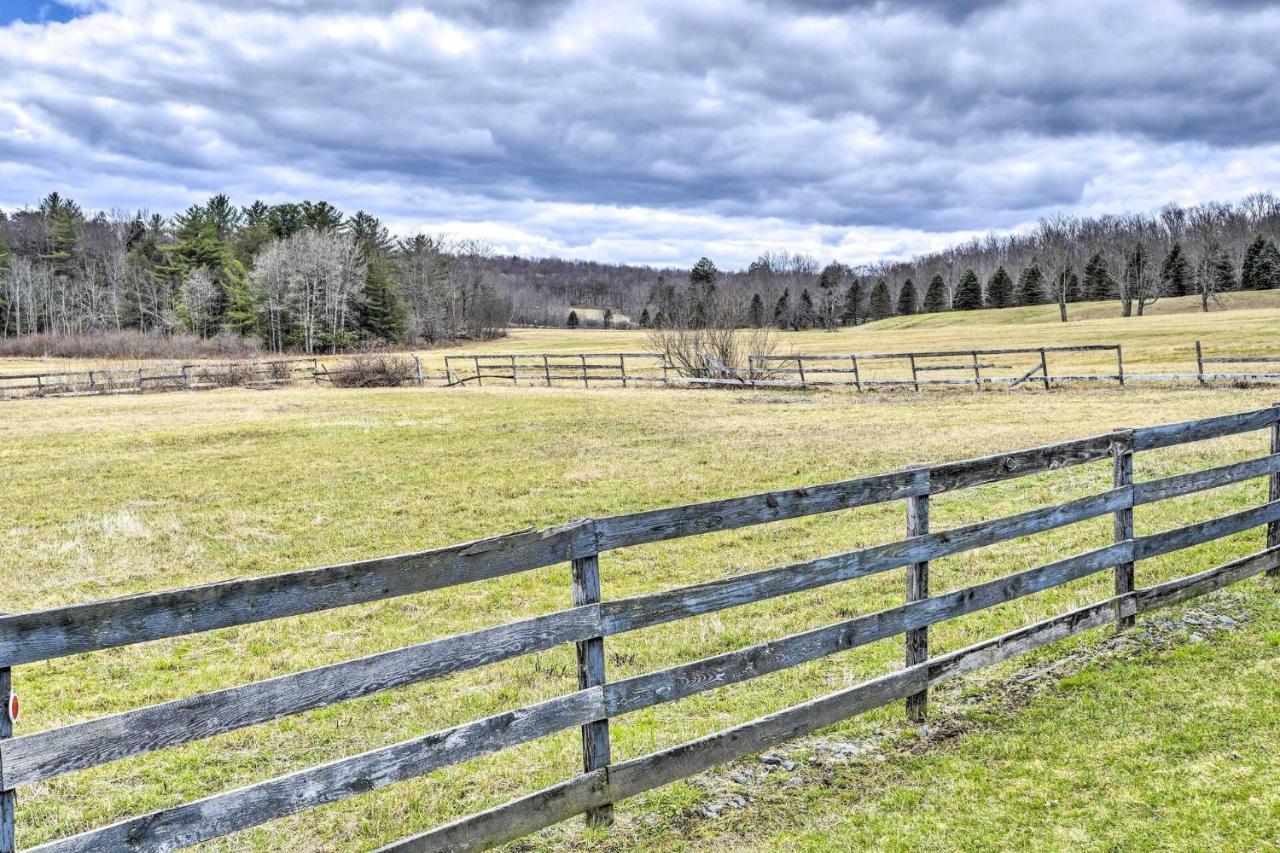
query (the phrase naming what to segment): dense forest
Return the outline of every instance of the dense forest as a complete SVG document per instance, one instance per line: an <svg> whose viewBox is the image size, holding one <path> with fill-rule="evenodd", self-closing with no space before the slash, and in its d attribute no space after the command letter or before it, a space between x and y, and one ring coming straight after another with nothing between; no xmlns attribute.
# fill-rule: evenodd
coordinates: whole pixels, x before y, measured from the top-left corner
<svg viewBox="0 0 1280 853"><path fill-rule="evenodd" d="M625 316L639 326L833 327L903 314L1056 303L1065 321L1073 301L1115 300L1119 315L1140 315L1160 297L1198 295L1206 311L1223 291L1280 287L1280 200L1268 193L1252 195L1238 204L1169 205L1155 214L1044 218L1027 233L987 236L907 261L891 261L855 267L798 253L764 252L743 271L721 271L706 257L689 270L504 256L485 242L424 235L393 236L375 216L362 212L347 216L326 201L238 206L223 194L174 216L86 212L72 200L53 192L33 208L0 214L0 337L80 335L129 329L158 335L253 338L272 350L335 351L363 342L427 344L500 335L510 325L582 326ZM597 308L590 318L572 309Z"/></svg>

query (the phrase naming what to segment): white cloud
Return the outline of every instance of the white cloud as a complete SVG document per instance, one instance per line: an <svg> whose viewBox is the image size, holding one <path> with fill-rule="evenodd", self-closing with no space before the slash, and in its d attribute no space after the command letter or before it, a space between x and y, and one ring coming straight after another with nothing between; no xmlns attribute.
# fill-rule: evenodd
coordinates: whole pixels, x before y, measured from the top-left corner
<svg viewBox="0 0 1280 853"><path fill-rule="evenodd" d="M215 4L184 0L85 0L90 13L69 22L0 28L0 206L28 205L54 188L92 208L140 207L169 212L223 190L240 201L325 198L349 210L368 208L395 226L486 237L514 252L684 264L705 253L724 266L743 265L762 249L786 247L853 262L933 248L975 232L1024 226L1046 212L1147 209L1167 201L1230 200L1280 183L1279 11L1266 6L1167 0L854 4L773 0L661 0L635 5L596 0L443 2L427 10L402 0L228 0Z"/></svg>

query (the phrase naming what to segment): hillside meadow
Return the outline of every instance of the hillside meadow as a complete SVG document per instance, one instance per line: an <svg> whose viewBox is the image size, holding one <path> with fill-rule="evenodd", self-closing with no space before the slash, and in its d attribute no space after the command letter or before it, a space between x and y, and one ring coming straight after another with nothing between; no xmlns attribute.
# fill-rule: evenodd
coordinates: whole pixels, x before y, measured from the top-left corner
<svg viewBox="0 0 1280 853"><path fill-rule="evenodd" d="M1257 408L1278 398L1268 388L931 394L924 406L912 395L527 388L347 390L306 386L266 392L247 390L5 402L0 419L0 467L5 503L0 566L9 612L398 553L593 516L822 482L1045 443L1101 431ZM587 835L576 820L515 845L517 849L633 849L1070 847L1152 849L1162 836L1192 847L1243 850L1274 842L1280 803L1274 784L1280 737L1273 691L1280 655L1276 581L1259 578L1197 605L1232 615L1238 626L1191 641L1184 630L1165 645L1134 644L1109 658L1092 659L1107 630L941 691L931 727L956 734L938 741L906 724L899 704L843 723L823 737L847 742L877 734L894 747L883 759L828 766L805 743L793 747L800 769L745 788L744 807L707 819L702 809L733 786L727 770L664 788L618 807L619 825L606 836ZM558 566L481 584L22 667L15 671L26 732L363 655L569 606L569 569ZM19 842L26 846L574 690L574 650L566 647L43 782L19 793ZM204 850L366 850L571 776L580 763L578 733L570 732L254 829ZM904 506L897 503L607 553L600 559L606 598L654 591L902 538ZM904 574L894 572L608 639L608 676L615 680L900 604ZM621 718L613 722L614 756L624 759L693 738L888 671L902 662L900 638ZM1111 466L1095 464L942 496L933 502L934 530L978 521L1106 489ZM1111 519L1104 518L933 563L935 593L995 577L1110 541ZM1111 594L1105 573L933 628L933 649L940 653ZM1265 483L1256 481L1138 509L1139 535L1236 510L1265 500ZM1252 434L1139 455L1136 476L1143 480L1265 453L1264 435ZM940 320L935 329L864 328L803 340L866 348L995 342L998 332L976 325L970 338ZM1138 565L1139 585L1198 571L1258 548L1263 533L1254 531ZM998 699L1024 669L1077 661L1027 700L1005 708ZM1220 316L1261 347L1264 322L1235 311ZM637 338L596 331L556 337L567 347ZM547 345L551 333L517 333L492 347ZM1060 335L1102 320L1043 327ZM1182 317L1154 317L1173 338ZM1017 326L1000 343L1038 336Z"/></svg>
<svg viewBox="0 0 1280 853"><path fill-rule="evenodd" d="M1227 293L1216 309L1204 314L1196 297L1163 299L1150 306L1148 316L1121 318L1117 302L1090 302L1070 305L1070 322L1061 323L1057 305L894 317L856 327L842 327L833 332L821 330L774 332L775 354L831 354L959 350L1099 344L1121 344L1127 373L1196 373L1195 342L1200 339L1206 356L1280 355L1280 291ZM428 367L443 371L443 356L466 353L517 353L642 352L650 349L644 330L561 329L512 329L506 338L420 353ZM1051 373L1066 374L1087 371L1114 372L1115 356L1107 353L1050 354ZM1032 365L1025 355L1022 359L997 359L1007 369ZM1225 367L1227 372L1248 372L1248 366Z"/></svg>

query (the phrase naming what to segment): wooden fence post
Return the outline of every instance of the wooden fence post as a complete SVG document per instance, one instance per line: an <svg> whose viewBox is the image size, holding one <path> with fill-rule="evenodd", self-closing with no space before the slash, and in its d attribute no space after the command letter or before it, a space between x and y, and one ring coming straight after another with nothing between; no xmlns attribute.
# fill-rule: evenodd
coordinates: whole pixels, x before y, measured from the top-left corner
<svg viewBox="0 0 1280 853"><path fill-rule="evenodd" d="M913 384L916 392L920 392L920 387L918 377L916 359L914 354L909 354L908 358L909 358Z"/></svg>
<svg viewBox="0 0 1280 853"><path fill-rule="evenodd" d="M981 381L979 356L977 351L972 351L972 360L975 385L976 390L981 390Z"/></svg>
<svg viewBox="0 0 1280 853"><path fill-rule="evenodd" d="M477 387L482 386L482 381L481 370L478 356L473 358L477 381Z"/></svg>
<svg viewBox="0 0 1280 853"><path fill-rule="evenodd" d="M1202 386L1206 384L1204 373L1204 367L1201 341L1197 340L1195 344L1197 367L1197 374L1199 382Z"/></svg>
<svg viewBox="0 0 1280 853"><path fill-rule="evenodd" d="M922 536L929 532L929 511L928 476L926 473L924 494L907 498L907 537ZM929 563L925 561L907 566L906 599L908 603L929 598ZM924 627L905 632L905 666L910 667L925 661L929 658L928 628ZM906 697L906 712L909 720L918 723L923 722L927 717L928 689ZM912 465L909 469L928 468L922 465Z"/></svg>
<svg viewBox="0 0 1280 853"><path fill-rule="evenodd" d="M628 388L628 379L625 366L625 355L619 354L619 368L623 387Z"/></svg>
<svg viewBox="0 0 1280 853"><path fill-rule="evenodd" d="M16 790L0 791L0 853L16 853ZM10 696L12 689L12 672L10 667L2 667L0 671L0 699L4 706L0 713L0 739L12 738L13 733L13 722L10 716Z"/></svg>
<svg viewBox="0 0 1280 853"><path fill-rule="evenodd" d="M1280 416L1276 421L1272 423L1270 431L1270 449L1272 454L1280 453ZM1267 547L1274 547L1280 544L1280 521L1273 521L1268 524L1267 533ZM1269 478L1269 501L1275 501L1280 500L1280 473L1273 473ZM1280 567L1265 572L1268 577L1280 577ZM1276 407L1280 412L1280 403L1276 403Z"/></svg>
<svg viewBox="0 0 1280 853"><path fill-rule="evenodd" d="M552 380L549 363L549 357L547 354L543 354L544 369L545 379L547 387L552 387Z"/></svg>
<svg viewBox="0 0 1280 853"><path fill-rule="evenodd" d="M1122 348L1120 344L1116 346L1117 365L1119 385L1125 387L1124 367L1123 363Z"/></svg>
<svg viewBox="0 0 1280 853"><path fill-rule="evenodd" d="M419 387L423 387L425 383L420 359L418 355L414 353L413 357L415 365L415 375L416 383Z"/></svg>
<svg viewBox="0 0 1280 853"><path fill-rule="evenodd" d="M1113 486L1119 488L1133 485L1133 454L1134 432L1128 429L1119 429L1111 447L1113 459ZM1114 541L1118 543L1133 539L1134 531L1133 511L1131 501L1129 506L1115 511L1113 518ZM1135 563L1131 560L1116 565L1114 589L1117 596L1133 593L1135 581ZM1116 622L1118 631L1135 626L1136 620L1134 615L1123 616L1117 607Z"/></svg>
<svg viewBox="0 0 1280 853"><path fill-rule="evenodd" d="M802 389L806 389L807 387L802 356L797 355L795 358L798 366L799 378Z"/></svg>
<svg viewBox="0 0 1280 853"><path fill-rule="evenodd" d="M584 385L584 387L589 387L588 376L588 371L585 354L580 355L582 374Z"/></svg>
<svg viewBox="0 0 1280 853"><path fill-rule="evenodd" d="M515 355L510 356L510 362L512 373L513 386L518 385L518 369Z"/></svg>
<svg viewBox="0 0 1280 853"><path fill-rule="evenodd" d="M572 560L572 599L575 607L600 603L601 591L598 554ZM608 718L588 722L581 727L584 771L589 773L609 764L611 751ZM579 690L602 685L605 681L604 641L602 637L594 637L577 643L578 678ZM612 822L613 810L611 803L587 812L588 825L606 825Z"/></svg>
<svg viewBox="0 0 1280 853"><path fill-rule="evenodd" d="M860 380L860 376L859 367L856 354L851 354L850 358L852 363L853 375L854 383L858 392L862 392L862 384Z"/></svg>
<svg viewBox="0 0 1280 853"><path fill-rule="evenodd" d="M1041 347L1039 351L1040 357L1040 366L1044 390L1050 390L1050 382L1047 361L1046 350Z"/></svg>

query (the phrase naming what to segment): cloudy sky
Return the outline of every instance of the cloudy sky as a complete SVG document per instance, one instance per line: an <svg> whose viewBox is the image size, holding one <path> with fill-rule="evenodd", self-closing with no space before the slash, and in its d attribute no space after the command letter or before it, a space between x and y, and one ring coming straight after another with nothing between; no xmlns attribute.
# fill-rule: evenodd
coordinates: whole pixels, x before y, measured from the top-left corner
<svg viewBox="0 0 1280 853"><path fill-rule="evenodd" d="M223 190L238 202L328 199L348 211L368 208L401 233L419 230L485 237L505 250L527 254L682 265L707 253L723 267L743 266L762 249L793 249L853 263L912 254L990 230L1016 229L1049 212L1149 210L1169 201L1233 200L1280 184L1280 9L1263 2L1141 0L1041 2L833 2L829 0L666 0L636 4L605 0L440 0L208 0L0 0L0 209L30 205L55 188L91 209L142 208L168 213Z"/></svg>

